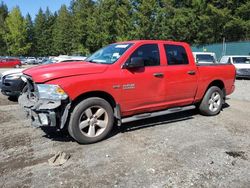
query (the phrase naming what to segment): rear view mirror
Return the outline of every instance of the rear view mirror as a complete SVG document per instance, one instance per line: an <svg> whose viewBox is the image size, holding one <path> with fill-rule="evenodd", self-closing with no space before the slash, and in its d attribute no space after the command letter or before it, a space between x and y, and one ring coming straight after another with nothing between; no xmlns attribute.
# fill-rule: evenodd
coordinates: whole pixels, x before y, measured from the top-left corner
<svg viewBox="0 0 250 188"><path fill-rule="evenodd" d="M133 57L125 63L122 68L126 69L127 68L137 68L144 67L144 59L141 57Z"/></svg>

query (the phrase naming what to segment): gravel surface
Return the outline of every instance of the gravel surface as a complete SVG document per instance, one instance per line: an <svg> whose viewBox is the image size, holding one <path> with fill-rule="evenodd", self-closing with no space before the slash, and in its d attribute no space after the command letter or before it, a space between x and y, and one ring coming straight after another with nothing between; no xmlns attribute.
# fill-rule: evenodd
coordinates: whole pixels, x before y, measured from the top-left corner
<svg viewBox="0 0 250 188"><path fill-rule="evenodd" d="M67 135L50 128L33 128L29 126L30 122L25 117L21 109L16 103L8 101L7 97L0 95L0 187L119 187L233 187L249 187L250 181L250 80L236 80L236 92L230 96L224 109L218 116L206 117L197 114L195 110L178 113L125 124L119 129L115 129L109 138L101 142L90 145L80 145L75 142ZM49 166L48 159L59 151L64 151L72 156L64 165L58 167Z"/></svg>

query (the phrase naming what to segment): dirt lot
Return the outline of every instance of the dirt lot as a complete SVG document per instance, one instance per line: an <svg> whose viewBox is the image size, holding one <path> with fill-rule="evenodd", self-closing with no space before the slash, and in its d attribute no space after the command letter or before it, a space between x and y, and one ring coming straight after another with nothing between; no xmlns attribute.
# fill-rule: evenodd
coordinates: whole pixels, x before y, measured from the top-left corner
<svg viewBox="0 0 250 188"><path fill-rule="evenodd" d="M197 114L195 110L163 116L146 120L125 124L119 129L114 130L111 136L102 142L90 145L79 145L66 135L49 128L32 128L19 107L15 102L11 102L5 97L0 94L0 187L128 187L249 187L250 183L250 81L238 80L236 84L236 92L230 96L224 109L217 117L205 117ZM71 158L61 167L53 167L48 165L48 159L59 151L63 151L71 154Z"/></svg>

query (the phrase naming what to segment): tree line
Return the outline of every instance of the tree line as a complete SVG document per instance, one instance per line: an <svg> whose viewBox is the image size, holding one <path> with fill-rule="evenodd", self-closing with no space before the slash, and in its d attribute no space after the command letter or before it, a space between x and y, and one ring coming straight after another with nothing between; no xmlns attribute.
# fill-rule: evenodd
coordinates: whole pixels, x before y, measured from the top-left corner
<svg viewBox="0 0 250 188"><path fill-rule="evenodd" d="M71 0L70 6L62 5L58 11L52 13L48 8L45 10L40 9L33 20L28 13L24 18L18 6L9 11L7 5L1 2L0 7L0 55L25 56L44 56L64 54L88 54L105 45L118 41L142 39L159 39L168 40L185 41L193 45L200 45L221 42L225 37L226 41L250 40L250 0L147 0Z"/></svg>

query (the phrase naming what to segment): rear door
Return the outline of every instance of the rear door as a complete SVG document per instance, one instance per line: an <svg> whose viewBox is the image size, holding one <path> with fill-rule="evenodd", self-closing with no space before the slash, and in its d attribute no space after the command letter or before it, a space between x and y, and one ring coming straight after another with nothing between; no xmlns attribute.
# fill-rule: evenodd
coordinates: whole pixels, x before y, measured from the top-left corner
<svg viewBox="0 0 250 188"><path fill-rule="evenodd" d="M188 57L188 55L184 46L176 44L164 44L165 57L166 57L163 63L166 65L164 69L165 79L166 84L165 87L165 99L171 107L171 103L173 106L178 105L186 105L192 103L194 99L197 89L198 84L197 83L197 68L194 62L191 62L190 58L191 56Z"/></svg>
<svg viewBox="0 0 250 188"><path fill-rule="evenodd" d="M130 69L122 69L122 82L121 84L123 104L122 105L122 111L128 112L129 111L140 112L140 110L146 109L148 110L158 105L164 101L164 77L162 73L162 67L160 61L160 57L158 44L145 44L140 46L133 52L128 60L133 57L139 57L143 58L145 66L140 68Z"/></svg>

